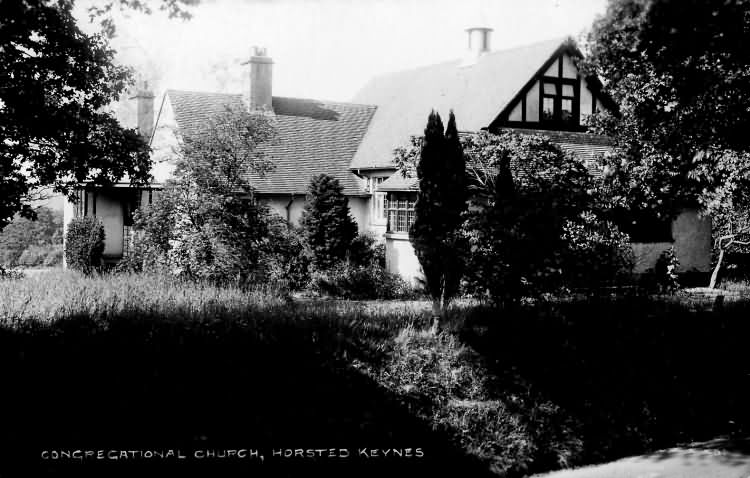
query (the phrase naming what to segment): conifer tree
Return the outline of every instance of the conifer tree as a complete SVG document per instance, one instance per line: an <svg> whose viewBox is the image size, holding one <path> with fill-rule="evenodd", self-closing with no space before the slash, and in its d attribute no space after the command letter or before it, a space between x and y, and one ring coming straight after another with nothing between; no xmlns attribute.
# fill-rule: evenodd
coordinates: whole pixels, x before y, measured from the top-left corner
<svg viewBox="0 0 750 478"><path fill-rule="evenodd" d="M348 201L338 180L326 174L322 174L313 178L309 186L307 198L300 223L307 241L308 246L312 255L313 264L318 268L325 269L344 259L357 233L357 227L356 223L349 213Z"/></svg>
<svg viewBox="0 0 750 478"><path fill-rule="evenodd" d="M442 120L437 112L432 111L428 119L417 168L417 174L419 181L419 194L415 207L415 221L410 232L411 241L424 273L426 285L433 301L433 330L439 329L439 318L457 292L462 273L463 262L459 240L459 230L467 198L465 174L465 163L462 146L459 139L454 116L451 112L447 130L444 134Z"/></svg>

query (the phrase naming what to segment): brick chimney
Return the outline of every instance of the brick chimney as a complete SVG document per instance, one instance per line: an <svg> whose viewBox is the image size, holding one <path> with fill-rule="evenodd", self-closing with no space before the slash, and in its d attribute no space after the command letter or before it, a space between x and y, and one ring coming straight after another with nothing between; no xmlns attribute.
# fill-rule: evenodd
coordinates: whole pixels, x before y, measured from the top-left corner
<svg viewBox="0 0 750 478"><path fill-rule="evenodd" d="M255 46L253 49L250 60L242 64L249 64L249 89L248 104L251 111L273 112L272 105L272 68L273 62L271 58L267 56L265 48Z"/></svg>
<svg viewBox="0 0 750 478"><path fill-rule="evenodd" d="M137 109L137 128L139 133L146 142L150 142L154 126L154 94L150 89L147 81L138 81L135 96L131 98L136 99Z"/></svg>

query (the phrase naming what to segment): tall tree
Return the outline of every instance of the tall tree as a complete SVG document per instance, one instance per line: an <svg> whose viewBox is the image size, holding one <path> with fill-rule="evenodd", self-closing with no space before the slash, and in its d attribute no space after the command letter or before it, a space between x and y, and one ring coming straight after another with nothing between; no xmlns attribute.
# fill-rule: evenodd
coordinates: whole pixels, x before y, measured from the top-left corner
<svg viewBox="0 0 750 478"><path fill-rule="evenodd" d="M593 121L594 130L614 136L618 149L608 159L608 179L613 207L621 211L643 210L654 216L671 217L686 205L699 204L709 212L728 211L743 215L738 197L725 194L727 190L741 190L748 181L750 141L750 53L745 46L750 40L750 0L610 0L605 15L596 21L588 38L590 53L583 65L584 69L604 79L611 94L621 107L618 116L601 115ZM732 223L722 219L718 223Z"/></svg>
<svg viewBox="0 0 750 478"><path fill-rule="evenodd" d="M312 179L308 189L308 194L300 222L301 227L312 256L313 264L320 269L329 268L337 262L343 260L350 249L353 241L357 235L357 224L351 216L347 199L343 192L343 188L337 179L327 174L322 174Z"/></svg>
<svg viewBox="0 0 750 478"><path fill-rule="evenodd" d="M132 73L128 68L114 64L114 53L107 40L114 32L112 23L105 20L103 33L88 36L79 28L73 15L74 0L0 1L0 129L0 190L0 230L18 213L31 219L36 215L30 203L43 187L70 195L75 185L87 181L106 185L127 176L134 182L148 181L150 165L148 147L134 130L121 127L114 116L103 110L126 90L132 78ZM115 5L148 12L148 2L137 0L113 0L97 4L107 12ZM191 1L160 0L163 7L174 16L180 16L181 6ZM97 17L103 12L93 9L92 16Z"/></svg>
<svg viewBox="0 0 750 478"><path fill-rule="evenodd" d="M458 291L458 286L461 278L463 261L459 243L459 230L467 198L463 149L460 142L453 111L450 115L447 132L444 132L442 120L437 112L432 111L428 118L417 166L417 176L419 180L419 193L415 206L415 220L410 232L410 238L424 273L426 285L433 302L433 330L440 328L439 320Z"/></svg>

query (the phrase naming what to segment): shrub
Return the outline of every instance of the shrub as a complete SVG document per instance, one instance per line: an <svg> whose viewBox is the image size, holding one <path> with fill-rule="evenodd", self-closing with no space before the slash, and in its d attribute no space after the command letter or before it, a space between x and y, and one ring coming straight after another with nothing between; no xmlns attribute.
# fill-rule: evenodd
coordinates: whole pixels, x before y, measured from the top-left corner
<svg viewBox="0 0 750 478"><path fill-rule="evenodd" d="M105 245L104 243L105 235L102 223L97 219L93 217L78 217L71 220L65 238L65 257L69 268L89 274L101 266L102 258Z"/></svg>
<svg viewBox="0 0 750 478"><path fill-rule="evenodd" d="M6 268L0 265L0 280L16 280L24 278L23 272L14 269Z"/></svg>
<svg viewBox="0 0 750 478"><path fill-rule="evenodd" d="M376 242L375 238L369 233L359 235L352 241L348 257L348 261L354 264L364 266L377 266L385 269L385 244L381 242Z"/></svg>
<svg viewBox="0 0 750 478"><path fill-rule="evenodd" d="M310 278L311 259L305 246L303 236L300 229L288 223L278 215L270 215L269 220L267 242L261 253L262 273L268 282L287 290L299 290L304 288L308 285Z"/></svg>
<svg viewBox="0 0 750 478"><path fill-rule="evenodd" d="M319 269L326 269L344 259L357 233L357 225L349 213L348 201L338 180L326 174L322 174L313 178L309 186L307 198L300 222L301 227L303 232L315 266Z"/></svg>
<svg viewBox="0 0 750 478"><path fill-rule="evenodd" d="M524 297L532 297L559 290L563 281L564 259L569 248L565 235L565 228L569 221L577 219L591 202L591 177L579 160L567 154L548 139L542 137L505 133L498 135L483 133L467 139L466 149L473 156L469 167L475 199L463 225L470 249L467 283L469 291L480 297L488 297L500 304L514 303Z"/></svg>
<svg viewBox="0 0 750 478"><path fill-rule="evenodd" d="M404 299L413 297L415 293L412 287L399 276L386 271L381 267L372 265L363 266L342 262L326 270L313 272L310 284L310 290L318 294L355 300L378 299Z"/></svg>
<svg viewBox="0 0 750 478"><path fill-rule="evenodd" d="M628 235L621 233L613 223L606 221L600 221L592 212L585 212L576 220L569 220L564 227L563 239L569 247L562 257L562 265L563 285L568 288L584 287L588 288L606 285L614 285L631 280L634 262L634 255Z"/></svg>
<svg viewBox="0 0 750 478"><path fill-rule="evenodd" d="M679 279L676 271L679 266L679 261L675 253L673 245L662 252L656 262L653 268L647 270L644 275L642 284L648 289L658 293L671 294L680 289Z"/></svg>

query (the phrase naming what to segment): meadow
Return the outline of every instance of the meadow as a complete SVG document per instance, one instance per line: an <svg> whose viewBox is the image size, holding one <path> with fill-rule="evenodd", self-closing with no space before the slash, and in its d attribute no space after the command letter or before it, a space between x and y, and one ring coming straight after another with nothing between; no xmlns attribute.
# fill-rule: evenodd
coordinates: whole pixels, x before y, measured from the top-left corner
<svg viewBox="0 0 750 478"><path fill-rule="evenodd" d="M569 298L502 312L469 301L452 307L444 332L436 336L427 333L429 304L422 302L363 302L297 299L267 288L218 287L147 274L126 274L91 277L60 271L17 280L0 280L0 406L7 413L0 428L0 470L7 476L28 476L37 471L55 475L209 474L213 476L259 475L286 476L322 473L327 476L368 476L460 473L464 476L513 476L598 462L696 440L747 436L750 370L745 356L750 306L739 294L716 308L711 298L689 296ZM265 451L266 461L233 457L178 460L42 460L42 451L77 449L231 450L250 449ZM273 450L348 449L349 456L274 456Z"/></svg>

